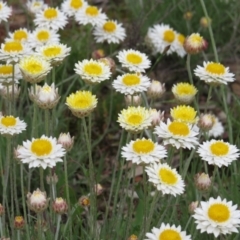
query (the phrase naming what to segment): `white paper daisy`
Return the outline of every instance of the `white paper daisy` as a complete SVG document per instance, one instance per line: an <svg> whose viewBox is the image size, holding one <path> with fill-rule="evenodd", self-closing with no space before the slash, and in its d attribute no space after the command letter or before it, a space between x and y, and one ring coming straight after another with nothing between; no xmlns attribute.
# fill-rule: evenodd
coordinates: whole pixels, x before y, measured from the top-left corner
<svg viewBox="0 0 240 240"><path fill-rule="evenodd" d="M126 36L125 30L122 26L122 24L120 24L113 20L107 20L109 21L105 21L103 24L99 25L96 26L93 32L96 42L98 42L102 43L105 41L107 41L109 43L113 43L118 44L124 40Z"/></svg>
<svg viewBox="0 0 240 240"><path fill-rule="evenodd" d="M64 44L58 43L55 43L51 44L45 45L36 49L36 53L43 58L51 63L51 65L58 65L63 62L64 58L68 56L70 53L71 48Z"/></svg>
<svg viewBox="0 0 240 240"><path fill-rule="evenodd" d="M42 0L28 0L26 4L28 11L34 14L38 13L39 12L48 6L45 4L44 3Z"/></svg>
<svg viewBox="0 0 240 240"><path fill-rule="evenodd" d="M147 90L151 83L149 78L148 77L141 74L137 74L133 73L131 74L125 74L121 76L118 76L117 79L114 80L112 85L116 90L116 91L126 95L132 95L136 93L140 93L146 91L148 91Z"/></svg>
<svg viewBox="0 0 240 240"><path fill-rule="evenodd" d="M131 50L123 50L118 53L117 57L122 66L133 72L143 72L151 66L151 63L146 54L140 52L140 51L129 49Z"/></svg>
<svg viewBox="0 0 240 240"><path fill-rule="evenodd" d="M181 226L176 226L174 225L170 226L170 224L168 224L162 223L160 227L160 228L153 227L150 233L146 233L146 237L145 240L191 240L191 236L190 235L186 235L186 233L185 231L181 231Z"/></svg>
<svg viewBox="0 0 240 240"><path fill-rule="evenodd" d="M29 44L32 48L36 48L41 47L41 46L50 44L59 43L60 41L60 35L53 30L52 30L47 27L43 27L45 28L36 28L32 33L30 36L29 40Z"/></svg>
<svg viewBox="0 0 240 240"><path fill-rule="evenodd" d="M177 33L177 35L173 44L175 45L175 50L178 56L183 57L186 55L186 52L183 46L185 40L185 36L181 34Z"/></svg>
<svg viewBox="0 0 240 240"><path fill-rule="evenodd" d="M165 145L170 144L178 149L181 148L186 148L190 149L195 148L198 144L198 140L197 136L199 133L199 129L197 126L189 124L183 122L175 121L171 122L170 118L169 120L168 118L167 123L167 124L162 121L161 121L159 126L156 127L154 133L159 137L163 139L164 146Z"/></svg>
<svg viewBox="0 0 240 240"><path fill-rule="evenodd" d="M63 12L62 12L57 8L48 7L43 10L37 13L35 19L34 18L34 23L39 27L47 27L57 31L58 30L64 28L64 27L67 23L67 18Z"/></svg>
<svg viewBox="0 0 240 240"><path fill-rule="evenodd" d="M5 61L8 65L9 63L13 64L18 63L21 58L32 53L32 49L27 46L24 44L18 41L13 41L11 40L1 44L0 55L0 60Z"/></svg>
<svg viewBox="0 0 240 240"><path fill-rule="evenodd" d="M165 164L157 163L153 163L145 168L145 170L149 178L148 181L153 183L156 188L164 194L170 194L174 196L182 194L184 191L184 187L185 185L183 181L181 176L177 173L176 169L172 169L168 164L164 163Z"/></svg>
<svg viewBox="0 0 240 240"><path fill-rule="evenodd" d="M22 77L21 73L19 69L19 65L18 64L14 64L14 68L12 64L0 64L0 83L4 85L10 85L12 84L13 76L14 73L14 83L18 83L19 79L23 78Z"/></svg>
<svg viewBox="0 0 240 240"><path fill-rule="evenodd" d="M212 140L204 142L200 145L197 151L203 161L207 161L209 163L207 164L215 165L219 167L226 166L230 165L232 161L236 160L239 156L239 151L235 145L232 145L222 140L216 140L212 139Z"/></svg>
<svg viewBox="0 0 240 240"><path fill-rule="evenodd" d="M20 133L25 130L26 130L26 126L27 126L25 122L21 120L17 117L16 118L12 116L0 116L0 134L7 136L12 136Z"/></svg>
<svg viewBox="0 0 240 240"><path fill-rule="evenodd" d="M223 235L230 234L234 232L238 233L238 229L237 229L240 225L240 210L237 210L238 206L237 205L233 205L232 201L227 202L226 198L222 200L219 196L216 199L212 198L205 202L203 200L200 204L200 207L196 208L193 217L197 225L197 229L200 229L201 233L206 232L209 234L213 233L216 239L220 234Z"/></svg>
<svg viewBox="0 0 240 240"><path fill-rule="evenodd" d="M96 84L101 82L105 80L108 80L111 76L111 74L110 67L104 63L100 61L89 59L91 60L85 60L77 62L75 65L75 71L86 83L91 84Z"/></svg>
<svg viewBox="0 0 240 240"><path fill-rule="evenodd" d="M7 4L5 2L1 1L0 2L0 23L3 21L7 21L7 20L10 16L12 13L12 8L7 6Z"/></svg>
<svg viewBox="0 0 240 240"><path fill-rule="evenodd" d="M212 115L213 119L213 124L212 128L208 131L208 135L210 136L214 136L212 137L216 138L220 136L224 133L224 129L223 125L215 115Z"/></svg>
<svg viewBox="0 0 240 240"><path fill-rule="evenodd" d="M62 11L68 16L71 17L71 16L75 16L75 14L79 13L77 12L85 8L87 4L84 0L66 0L62 3L61 7Z"/></svg>
<svg viewBox="0 0 240 240"><path fill-rule="evenodd" d="M117 120L120 124L120 126L130 132L134 133L138 133L151 126L152 117L151 116L151 112L147 109L143 107L137 106L139 107L133 107L131 106L126 109L123 109L119 115L118 116L118 120Z"/></svg>
<svg viewBox="0 0 240 240"><path fill-rule="evenodd" d="M102 10L97 8L98 7L94 6L88 5L83 9L77 12L75 16L76 21L80 24L85 25L90 24L93 26L103 24L107 18L106 14L101 12L103 11Z"/></svg>
<svg viewBox="0 0 240 240"><path fill-rule="evenodd" d="M65 151L61 144L57 144L57 139L52 137L47 137L43 135L41 138L34 139L34 138L30 141L23 142L23 147L21 147L18 151L21 162L29 164L29 168L36 167L43 167L41 168L45 169L48 167L52 168L52 167L56 166L57 161L58 162L62 162L64 160L60 159L64 156L65 152Z"/></svg>
<svg viewBox="0 0 240 240"><path fill-rule="evenodd" d="M9 33L9 37L5 40L8 41L18 41L22 43L28 44L29 42L30 36L30 32L25 28L21 28L17 30L16 30L13 32Z"/></svg>
<svg viewBox="0 0 240 240"><path fill-rule="evenodd" d="M134 141L132 141L122 148L122 153L121 153L123 158L126 158L127 161L131 161L134 163L139 164L143 164L141 163L147 164L155 162L159 162L159 161L167 156L167 152L165 148L157 143L154 143L151 139L147 139L143 138L142 139L138 139Z"/></svg>
<svg viewBox="0 0 240 240"><path fill-rule="evenodd" d="M199 66L194 70L194 74L202 80L210 84L227 84L230 82L231 82L235 81L234 74L229 72L229 67L225 67L225 66L219 63L211 62L204 62L203 65L203 67Z"/></svg>

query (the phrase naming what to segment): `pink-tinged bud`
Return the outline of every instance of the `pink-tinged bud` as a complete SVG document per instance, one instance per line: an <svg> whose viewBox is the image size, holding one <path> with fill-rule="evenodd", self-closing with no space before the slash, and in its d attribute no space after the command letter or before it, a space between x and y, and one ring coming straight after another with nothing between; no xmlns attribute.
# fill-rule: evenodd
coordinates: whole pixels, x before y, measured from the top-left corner
<svg viewBox="0 0 240 240"><path fill-rule="evenodd" d="M159 111L161 110L157 111L156 109L150 109L151 116L152 120L151 124L153 128L160 124L160 122L164 120L164 112Z"/></svg>
<svg viewBox="0 0 240 240"><path fill-rule="evenodd" d="M63 198L56 198L52 205L52 207L55 213L56 212L58 214L63 214L67 212L68 208L68 206L66 202Z"/></svg>
<svg viewBox="0 0 240 240"><path fill-rule="evenodd" d="M163 94L164 94L166 90L165 88L165 84L163 84L156 80L153 80L147 91L147 96L153 99L161 98Z"/></svg>
<svg viewBox="0 0 240 240"><path fill-rule="evenodd" d="M199 202L197 201L193 202L192 201L189 205L188 209L190 214L194 214L195 209L198 207Z"/></svg>
<svg viewBox="0 0 240 240"><path fill-rule="evenodd" d="M0 204L0 218L4 213L4 208L2 204Z"/></svg>
<svg viewBox="0 0 240 240"><path fill-rule="evenodd" d="M188 11L186 12L185 12L183 16L185 20L190 21L191 20L193 16L193 12L189 11Z"/></svg>
<svg viewBox="0 0 240 240"><path fill-rule="evenodd" d="M207 41L198 33L193 33L185 39L183 46L185 50L188 54L196 54L202 51L206 50L206 49L208 45Z"/></svg>
<svg viewBox="0 0 240 240"><path fill-rule="evenodd" d="M14 227L19 230L22 229L23 229L25 222L23 217L21 216L16 216L14 220Z"/></svg>
<svg viewBox="0 0 240 240"><path fill-rule="evenodd" d="M125 97L125 101L127 106L140 106L142 102L142 99L141 95L132 95L134 96L130 95L126 95Z"/></svg>
<svg viewBox="0 0 240 240"><path fill-rule="evenodd" d="M132 234L127 240L138 240L138 237L136 235Z"/></svg>
<svg viewBox="0 0 240 240"><path fill-rule="evenodd" d="M103 49L99 49L92 52L92 58L96 60L101 59L99 58L104 58L105 57L105 53Z"/></svg>
<svg viewBox="0 0 240 240"><path fill-rule="evenodd" d="M13 158L17 160L20 160L22 158L19 158L19 149L23 148L23 146L18 145L17 148L14 148L13 153Z"/></svg>
<svg viewBox="0 0 240 240"><path fill-rule="evenodd" d="M204 131L208 131L211 130L215 122L215 119L213 115L211 114L201 114L199 119L198 124L199 128Z"/></svg>
<svg viewBox="0 0 240 240"><path fill-rule="evenodd" d="M59 145L60 144L61 144L63 148L67 151L70 151L72 149L74 142L74 137L71 137L69 133L61 133L57 141Z"/></svg>
<svg viewBox="0 0 240 240"><path fill-rule="evenodd" d="M208 191L210 189L211 185L211 179L208 174L203 173L200 173L196 174L194 178L195 184L198 190L201 191Z"/></svg>
<svg viewBox="0 0 240 240"><path fill-rule="evenodd" d="M18 98L20 93L20 89L17 84L14 84L14 88L13 90L12 85L9 85L7 90L7 86L3 86L3 87L0 92L3 98L7 99L5 100L10 100L10 102L13 98L13 94L14 95L14 99L17 99Z"/></svg>
<svg viewBox="0 0 240 240"><path fill-rule="evenodd" d="M209 28L208 27L211 23L211 19L206 17L202 17L200 20L200 23L201 27L205 28Z"/></svg>
<svg viewBox="0 0 240 240"><path fill-rule="evenodd" d="M78 202L79 206L83 207L87 207L90 206L90 201L89 197L85 196L83 196L79 198Z"/></svg>
<svg viewBox="0 0 240 240"><path fill-rule="evenodd" d="M102 185L98 184L95 184L95 192L97 196L101 195L104 189L103 189Z"/></svg>
<svg viewBox="0 0 240 240"><path fill-rule="evenodd" d="M52 184L56 184L58 181L58 177L55 172L53 175L47 175L46 178L47 184L50 184L48 185Z"/></svg>
<svg viewBox="0 0 240 240"><path fill-rule="evenodd" d="M108 57L103 57L105 58L101 58L97 61L102 62L110 68L110 70L112 73L113 75L116 71L116 64L114 60L112 58Z"/></svg>
<svg viewBox="0 0 240 240"><path fill-rule="evenodd" d="M33 194L29 193L27 195L27 203L30 209L35 212L38 213L44 211L48 206L49 199L47 199L46 194L46 192L43 192L38 189L37 190L32 193Z"/></svg>

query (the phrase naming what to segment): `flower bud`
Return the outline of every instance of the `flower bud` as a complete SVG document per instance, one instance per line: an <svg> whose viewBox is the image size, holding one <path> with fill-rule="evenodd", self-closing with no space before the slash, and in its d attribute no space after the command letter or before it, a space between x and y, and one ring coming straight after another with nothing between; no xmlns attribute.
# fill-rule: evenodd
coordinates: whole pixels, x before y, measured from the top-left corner
<svg viewBox="0 0 240 240"><path fill-rule="evenodd" d="M0 202L0 218L4 213L4 208L2 204Z"/></svg>
<svg viewBox="0 0 240 240"><path fill-rule="evenodd" d="M56 184L58 181L58 175L57 177L56 173L53 173L53 175L47 175L46 178L47 184L50 184L48 185L52 184Z"/></svg>
<svg viewBox="0 0 240 240"><path fill-rule="evenodd" d="M200 23L201 27L206 28L211 24L211 19L206 17L202 17L200 20Z"/></svg>
<svg viewBox="0 0 240 240"><path fill-rule="evenodd" d="M18 144L17 148L14 148L13 151L13 158L17 160L20 160L22 158L19 158L19 149L23 148L23 146L19 145Z"/></svg>
<svg viewBox="0 0 240 240"><path fill-rule="evenodd" d="M79 206L86 207L90 206L90 201L89 197L85 196L83 196L79 198L78 202Z"/></svg>
<svg viewBox="0 0 240 240"><path fill-rule="evenodd" d="M97 196L101 195L104 189L103 189L102 185L98 184L95 184L94 188L95 186L95 192Z"/></svg>
<svg viewBox="0 0 240 240"><path fill-rule="evenodd" d="M147 91L147 96L154 99L161 98L163 94L164 94L166 90L165 89L165 84L163 84L156 80L153 80Z"/></svg>
<svg viewBox="0 0 240 240"><path fill-rule="evenodd" d="M127 240L138 240L138 237L136 235L132 234Z"/></svg>
<svg viewBox="0 0 240 240"><path fill-rule="evenodd" d="M25 223L24 218L21 216L16 216L14 220L14 227L19 230L23 228Z"/></svg>
<svg viewBox="0 0 240 240"><path fill-rule="evenodd" d="M157 111L156 109L150 109L150 113L151 115L152 121L151 123L153 128L160 124L160 122L164 120L164 112L159 111L161 110Z"/></svg>
<svg viewBox="0 0 240 240"><path fill-rule="evenodd" d="M211 186L211 179L208 174L203 173L199 173L197 174L196 174L194 178L195 184L195 185L199 191L205 191L209 190L209 189Z"/></svg>
<svg viewBox="0 0 240 240"><path fill-rule="evenodd" d="M33 194L29 193L27 195L27 203L30 209L35 212L38 213L44 211L48 206L49 199L47 199L46 194L46 192L43 192L38 189L37 190L32 193Z"/></svg>
<svg viewBox="0 0 240 240"><path fill-rule="evenodd" d="M185 39L183 46L185 50L188 54L196 54L202 51L203 51L207 48L208 44L206 40L202 37L201 37L199 33L193 33Z"/></svg>
<svg viewBox="0 0 240 240"><path fill-rule="evenodd" d="M185 20L190 21L192 18L193 17L193 13L190 11L186 11L188 12L185 12L183 16Z"/></svg>
<svg viewBox="0 0 240 240"><path fill-rule="evenodd" d="M6 100L10 100L10 102L13 98L13 94L14 95L14 99L17 99L19 97L20 91L20 87L19 89L18 84L17 86L15 83L14 88L13 90L12 85L9 85L7 90L7 86L3 86L2 90L1 88L1 93L2 97L6 99Z"/></svg>
<svg viewBox="0 0 240 240"><path fill-rule="evenodd" d="M115 62L112 58L108 57L103 57L105 58L101 58L100 57L99 62L102 62L109 67L111 72L113 73L111 74L114 74L116 70L116 66Z"/></svg>
<svg viewBox="0 0 240 240"><path fill-rule="evenodd" d="M126 95L125 97L125 101L127 106L139 106L141 105L142 99L141 95Z"/></svg>
<svg viewBox="0 0 240 240"><path fill-rule="evenodd" d="M92 52L92 58L95 60L102 58L106 57L105 56L105 53L103 49L99 49Z"/></svg>
<svg viewBox="0 0 240 240"><path fill-rule="evenodd" d="M59 145L60 144L61 144L63 148L67 151L70 151L73 146L74 142L74 137L71 138L70 134L68 133L61 133L57 141Z"/></svg>
<svg viewBox="0 0 240 240"><path fill-rule="evenodd" d="M52 205L52 207L55 213L56 212L58 214L63 214L67 212L68 208L68 206L66 202L63 198L56 198Z"/></svg>
<svg viewBox="0 0 240 240"><path fill-rule="evenodd" d="M201 114L199 119L198 124L199 128L203 130L204 131L210 131L208 130L212 129L213 126L215 122L214 120L214 116L211 114Z"/></svg>
<svg viewBox="0 0 240 240"><path fill-rule="evenodd" d="M193 202L191 202L188 207L189 212L190 214L194 214L195 209L198 207L199 202L197 201Z"/></svg>

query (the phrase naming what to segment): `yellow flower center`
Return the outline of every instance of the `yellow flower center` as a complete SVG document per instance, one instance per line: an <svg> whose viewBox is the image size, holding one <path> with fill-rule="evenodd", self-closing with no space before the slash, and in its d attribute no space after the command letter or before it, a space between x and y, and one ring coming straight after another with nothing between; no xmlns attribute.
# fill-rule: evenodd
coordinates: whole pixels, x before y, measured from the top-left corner
<svg viewBox="0 0 240 240"><path fill-rule="evenodd" d="M192 44L195 46L199 46L202 45L203 41L203 38L198 34L192 34L189 40L191 43Z"/></svg>
<svg viewBox="0 0 240 240"><path fill-rule="evenodd" d="M83 2L80 0L71 0L70 6L75 9L79 9L80 8L83 6Z"/></svg>
<svg viewBox="0 0 240 240"><path fill-rule="evenodd" d="M208 210L208 215L210 219L216 222L220 223L224 222L228 220L230 216L230 212L228 207L225 205L221 203L216 203L212 205L211 205Z"/></svg>
<svg viewBox="0 0 240 240"><path fill-rule="evenodd" d="M175 173L170 169L165 168L161 168L159 171L159 178L162 179L160 180L166 184L172 185L176 184L176 183L178 179Z"/></svg>
<svg viewBox="0 0 240 240"><path fill-rule="evenodd" d="M164 36L163 37L164 41L169 42L167 43L172 43L174 41L175 37L175 33L171 30L169 30L171 29L167 30L164 32Z"/></svg>
<svg viewBox="0 0 240 240"><path fill-rule="evenodd" d="M94 6L90 6L86 8L86 14L90 15L91 16L97 16L98 14L98 8Z"/></svg>
<svg viewBox="0 0 240 240"><path fill-rule="evenodd" d="M100 64L92 62L93 63L89 63L84 66L84 72L90 75L101 75L103 71L102 72L102 68Z"/></svg>
<svg viewBox="0 0 240 240"><path fill-rule="evenodd" d="M91 92L85 91L79 91L74 94L71 94L67 99L67 104L71 107L77 109L86 109L92 106L94 102L95 98L96 97L92 95Z"/></svg>
<svg viewBox="0 0 240 240"><path fill-rule="evenodd" d="M37 74L42 72L43 70L43 66L40 62L32 60L32 61L27 62L23 68L24 68L24 70L32 74Z"/></svg>
<svg viewBox="0 0 240 240"><path fill-rule="evenodd" d="M140 77L138 75L134 74L129 74L125 75L122 79L122 82L127 86L131 86L138 85L140 82Z"/></svg>
<svg viewBox="0 0 240 240"><path fill-rule="evenodd" d="M186 83L179 83L176 88L176 90L177 94L182 95L194 95L196 92L196 90L194 86L190 84Z"/></svg>
<svg viewBox="0 0 240 240"><path fill-rule="evenodd" d="M182 240L182 239L179 233L176 231L172 229L167 229L163 231L159 236L158 240Z"/></svg>
<svg viewBox="0 0 240 240"><path fill-rule="evenodd" d="M16 216L14 220L16 223L22 223L24 220L22 216Z"/></svg>
<svg viewBox="0 0 240 240"><path fill-rule="evenodd" d="M206 67L206 71L207 71L212 74L216 74L221 75L225 73L225 68L222 64L218 63L209 63Z"/></svg>
<svg viewBox="0 0 240 240"><path fill-rule="evenodd" d="M133 149L136 153L141 154L147 154L153 151L154 149L154 143L150 140L142 139L144 140L136 140L133 144Z"/></svg>
<svg viewBox="0 0 240 240"><path fill-rule="evenodd" d="M37 7L41 6L40 2L36 2L32 5L35 7Z"/></svg>
<svg viewBox="0 0 240 240"><path fill-rule="evenodd" d="M43 86L42 89L44 92L50 93L52 90L52 88L50 86L46 85L47 86Z"/></svg>
<svg viewBox="0 0 240 240"><path fill-rule="evenodd" d="M127 122L132 125L138 125L142 123L143 119L142 115L135 113L137 114L132 114L128 117Z"/></svg>
<svg viewBox="0 0 240 240"><path fill-rule="evenodd" d="M220 141L218 141L216 142L212 144L211 143L210 149L212 153L213 154L217 156L223 156L227 154L228 154L229 150L229 146L225 143Z"/></svg>
<svg viewBox="0 0 240 240"><path fill-rule="evenodd" d="M16 41L21 41L27 39L28 35L26 31L22 30L19 30L15 31L13 35L13 39Z"/></svg>
<svg viewBox="0 0 240 240"><path fill-rule="evenodd" d="M6 127L11 127L15 126L17 122L16 118L15 118L12 116L5 116L7 117L2 117L1 121L2 122L0 123Z"/></svg>
<svg viewBox="0 0 240 240"><path fill-rule="evenodd" d="M54 8L49 8L45 10L44 13L44 17L47 19L51 20L57 17L58 15L58 13L56 9Z"/></svg>
<svg viewBox="0 0 240 240"><path fill-rule="evenodd" d="M6 42L4 46L4 51L9 52L19 52L23 50L23 47L21 43L17 41L9 41L11 42Z"/></svg>
<svg viewBox="0 0 240 240"><path fill-rule="evenodd" d="M31 147L31 151L35 154L40 157L46 155L50 154L52 150L52 145L50 141L46 139L35 139L32 143Z"/></svg>
<svg viewBox="0 0 240 240"><path fill-rule="evenodd" d="M188 106L178 106L178 107L171 109L171 116L172 116L174 120L182 121L190 123L195 123L196 121L196 116L197 112L192 107Z"/></svg>
<svg viewBox="0 0 240 240"><path fill-rule="evenodd" d="M106 32L111 33L115 31L116 29L116 24L115 23L111 21L107 21L103 26L103 28Z"/></svg>
<svg viewBox="0 0 240 240"><path fill-rule="evenodd" d="M44 30L37 33L37 39L40 41L47 41L49 38L49 32Z"/></svg>
<svg viewBox="0 0 240 240"><path fill-rule="evenodd" d="M13 66L11 65L4 65L0 66L0 74L4 75L8 75L13 73Z"/></svg>
<svg viewBox="0 0 240 240"><path fill-rule="evenodd" d="M179 34L177 38L179 42L179 44L180 42L182 46L185 40L185 36L181 34Z"/></svg>
<svg viewBox="0 0 240 240"><path fill-rule="evenodd" d="M173 122L169 124L168 129L172 134L182 136L186 136L188 135L190 131L188 125L182 122Z"/></svg>
<svg viewBox="0 0 240 240"><path fill-rule="evenodd" d="M54 57L58 56L61 52L62 48L61 50L61 47L55 46L51 46L53 47L49 47L45 49L44 48L43 54L47 57Z"/></svg>
<svg viewBox="0 0 240 240"><path fill-rule="evenodd" d="M128 57L126 58L128 62L130 62L132 64L138 64L142 63L142 57L139 55L134 53L130 53L126 56Z"/></svg>

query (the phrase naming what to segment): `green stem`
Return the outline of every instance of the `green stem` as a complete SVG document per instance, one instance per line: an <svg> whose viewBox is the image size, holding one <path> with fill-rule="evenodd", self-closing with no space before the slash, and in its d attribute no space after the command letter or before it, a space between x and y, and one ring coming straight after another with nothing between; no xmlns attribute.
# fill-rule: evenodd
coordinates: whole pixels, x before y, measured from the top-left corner
<svg viewBox="0 0 240 240"><path fill-rule="evenodd" d="M17 230L17 240L21 240L21 234L20 236L21 231L19 230Z"/></svg>
<svg viewBox="0 0 240 240"><path fill-rule="evenodd" d="M49 136L49 109L46 109L44 110L45 114L45 130L46 136Z"/></svg>
<svg viewBox="0 0 240 240"><path fill-rule="evenodd" d="M41 214L43 213L38 213L37 216L37 226L38 236L38 240L42 240L42 219Z"/></svg>
<svg viewBox="0 0 240 240"><path fill-rule="evenodd" d="M207 112L208 106L212 93L213 86L211 84L208 92L208 94L207 99L205 107L205 114Z"/></svg>
<svg viewBox="0 0 240 240"><path fill-rule="evenodd" d="M62 215L58 214L57 219L57 227L55 235L55 240L58 240L59 233L61 220L61 216Z"/></svg>
<svg viewBox="0 0 240 240"><path fill-rule="evenodd" d="M13 173L14 171L13 178L14 194L15 203L16 207L17 215L20 215L19 206L19 204L17 192L17 182L16 184L17 179L15 178L17 178L16 167L16 162L14 159L13 164Z"/></svg>
<svg viewBox="0 0 240 240"><path fill-rule="evenodd" d="M192 159L195 153L195 149L193 149L189 157L185 163L182 175L183 180L184 180L187 174L188 169Z"/></svg>
<svg viewBox="0 0 240 240"><path fill-rule="evenodd" d="M186 231L191 221L192 217L193 216L190 216L184 229L184 231Z"/></svg>
<svg viewBox="0 0 240 240"><path fill-rule="evenodd" d="M34 102L33 116L32 129L32 138L37 136L37 105L35 101ZM34 84L33 86L34 92L34 96L36 93L36 84Z"/></svg>
<svg viewBox="0 0 240 240"><path fill-rule="evenodd" d="M3 230L2 221L2 217L0 215L0 234L2 238L3 236Z"/></svg>
<svg viewBox="0 0 240 240"><path fill-rule="evenodd" d="M44 191L44 175L43 168L41 167L39 167L40 181L40 185L41 191Z"/></svg>
<svg viewBox="0 0 240 240"><path fill-rule="evenodd" d="M14 85L14 79L15 75L14 77L15 73L15 65L13 62L12 67L13 68L12 71L13 71L12 74L12 99L13 113L11 114L15 115L15 94L14 90L15 92Z"/></svg>

